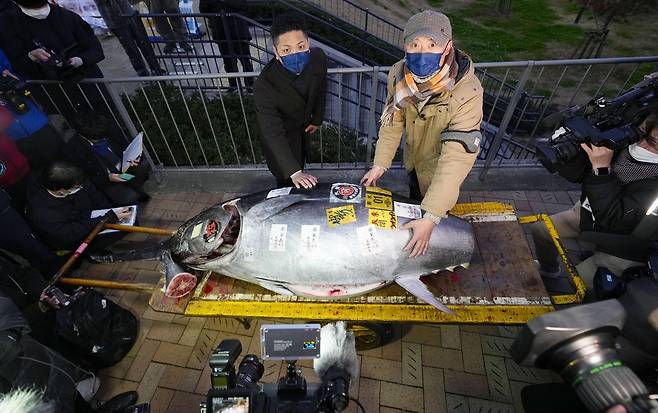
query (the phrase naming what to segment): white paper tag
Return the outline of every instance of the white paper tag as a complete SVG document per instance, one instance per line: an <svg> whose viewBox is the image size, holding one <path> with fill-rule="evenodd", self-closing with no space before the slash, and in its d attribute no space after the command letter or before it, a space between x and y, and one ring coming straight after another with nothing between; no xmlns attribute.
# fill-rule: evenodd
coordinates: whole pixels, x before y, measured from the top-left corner
<svg viewBox="0 0 658 413"><path fill-rule="evenodd" d="M395 215L403 217L413 219L418 219L422 218L422 213L420 205L404 203L400 202L394 202Z"/></svg>
<svg viewBox="0 0 658 413"><path fill-rule="evenodd" d="M330 192L330 202L339 202L360 203L362 196L362 190L360 185L353 184L347 183L333 183Z"/></svg>
<svg viewBox="0 0 658 413"><path fill-rule="evenodd" d="M292 187L282 187L284 188L279 188L269 191L268 195L267 195L266 199L270 199L271 198L290 194Z"/></svg>
<svg viewBox="0 0 658 413"><path fill-rule="evenodd" d="M203 227L203 223L200 223L194 226L192 231L191 238L195 238L199 236L201 233Z"/></svg>
<svg viewBox="0 0 658 413"><path fill-rule="evenodd" d="M582 201L581 206L581 207L589 212L592 218L592 221L595 221L595 218L592 210L591 205L588 198L586 198Z"/></svg>
<svg viewBox="0 0 658 413"><path fill-rule="evenodd" d="M319 249L319 245L320 225L302 225L301 230L301 249L303 254L309 254L315 252Z"/></svg>
<svg viewBox="0 0 658 413"><path fill-rule="evenodd" d="M363 226L356 229L358 239L360 244L362 255L373 255L379 252L380 248L379 243L376 237L376 227L369 225Z"/></svg>
<svg viewBox="0 0 658 413"><path fill-rule="evenodd" d="M276 252L285 252L286 246L287 224L272 224L271 227L269 241L269 250Z"/></svg>

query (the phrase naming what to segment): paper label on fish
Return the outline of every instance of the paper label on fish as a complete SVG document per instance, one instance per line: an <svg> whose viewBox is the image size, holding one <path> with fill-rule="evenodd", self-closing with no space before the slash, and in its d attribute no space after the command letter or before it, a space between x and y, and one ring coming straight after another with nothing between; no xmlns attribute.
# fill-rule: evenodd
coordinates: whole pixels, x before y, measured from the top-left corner
<svg viewBox="0 0 658 413"><path fill-rule="evenodd" d="M366 198L365 207L370 208L388 210L393 210L393 201L391 196L389 196L377 193L367 193Z"/></svg>
<svg viewBox="0 0 658 413"><path fill-rule="evenodd" d="M347 224L356 221L357 219L354 207L353 205L346 205L333 208L326 209L327 223L329 228L333 228L339 225Z"/></svg>
<svg viewBox="0 0 658 413"><path fill-rule="evenodd" d="M280 188L274 189L270 191L269 192L266 198L267 199L268 199L281 196L290 194L292 187L283 187L285 188Z"/></svg>
<svg viewBox="0 0 658 413"><path fill-rule="evenodd" d="M307 254L313 253L319 250L319 245L320 225L301 225L301 245L302 253Z"/></svg>
<svg viewBox="0 0 658 413"><path fill-rule="evenodd" d="M269 250L275 252L285 252L286 248L287 224L272 224L270 229L269 246Z"/></svg>
<svg viewBox="0 0 658 413"><path fill-rule="evenodd" d="M377 193L385 195L392 196L392 192L388 190L373 186L369 186L365 188L367 192Z"/></svg>
<svg viewBox="0 0 658 413"><path fill-rule="evenodd" d="M370 225L357 228L357 235L361 249L362 255L374 255L380 251L379 243L376 237L376 228Z"/></svg>
<svg viewBox="0 0 658 413"><path fill-rule="evenodd" d="M390 211L371 209L369 211L368 223L378 228L387 229L397 229L397 218L394 211Z"/></svg>
<svg viewBox="0 0 658 413"><path fill-rule="evenodd" d="M198 223L198 224L194 226L191 234L191 238L195 238L199 236L200 235L203 228L203 223Z"/></svg>
<svg viewBox="0 0 658 413"><path fill-rule="evenodd" d="M404 203L400 202L394 202L395 214L398 216L413 219L418 219L422 218L422 213L420 205Z"/></svg>
<svg viewBox="0 0 658 413"><path fill-rule="evenodd" d="M360 186L358 185L346 183L336 183L332 185L330 192L330 202L341 202L360 203L362 198L361 193L362 191Z"/></svg>

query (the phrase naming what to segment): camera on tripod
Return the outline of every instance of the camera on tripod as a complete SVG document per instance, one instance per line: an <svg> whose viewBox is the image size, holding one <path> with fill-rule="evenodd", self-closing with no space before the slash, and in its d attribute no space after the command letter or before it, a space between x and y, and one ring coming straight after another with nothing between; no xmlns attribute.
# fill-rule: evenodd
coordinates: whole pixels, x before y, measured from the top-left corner
<svg viewBox="0 0 658 413"><path fill-rule="evenodd" d="M624 148L638 141L641 137L640 124L650 113L658 107L658 76L646 78L619 96L611 100L602 97L592 100L583 108L576 106L567 109L560 114L562 118L560 125L548 140L536 144L537 156L542 165L552 173L557 171L559 167L575 157L581 149L579 144L586 143L596 146L603 146L616 151Z"/></svg>
<svg viewBox="0 0 658 413"><path fill-rule="evenodd" d="M206 402L201 405L201 413L256 413L309 412L336 413L344 410L349 403L349 388L351 378L358 376L356 351L353 335L347 331L344 323L330 324L321 329L319 324L265 325L261 326L261 352L263 360L284 360L287 364L286 374L275 384L259 384L264 372L264 366L257 355L251 354L244 356L236 372L235 364L242 350L240 342L236 340L223 340L212 354L209 361L212 387L208 393ZM296 362L302 359L313 359L315 370L322 382L318 383L308 383L296 366Z"/></svg>
<svg viewBox="0 0 658 413"><path fill-rule="evenodd" d="M24 82L10 75L6 76L0 76L0 100L4 101L11 110L13 112L19 115L25 114L29 111L29 107L25 99L30 96L30 92L25 87L25 82Z"/></svg>

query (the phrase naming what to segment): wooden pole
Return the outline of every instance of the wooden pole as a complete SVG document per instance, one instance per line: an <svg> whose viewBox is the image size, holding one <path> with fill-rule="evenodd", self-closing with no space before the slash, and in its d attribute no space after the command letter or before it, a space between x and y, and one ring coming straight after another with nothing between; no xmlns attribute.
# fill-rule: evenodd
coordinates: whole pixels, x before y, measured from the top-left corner
<svg viewBox="0 0 658 413"><path fill-rule="evenodd" d="M107 222L110 216L106 215L101 219L76 250L60 268L50 281L48 285L52 286L57 283L62 276L68 271L86 249L93 240L103 228Z"/></svg>
<svg viewBox="0 0 658 413"><path fill-rule="evenodd" d="M141 283L125 283L113 281L97 280L93 279L64 277L59 279L59 283L63 284L92 287L99 288L116 289L134 291L147 291L149 292L156 288L154 285Z"/></svg>
<svg viewBox="0 0 658 413"><path fill-rule="evenodd" d="M127 232L138 233L142 233L154 235L172 236L177 232L174 230L170 230L158 228L147 227L135 226L131 226L115 224L105 224L105 228L118 230Z"/></svg>

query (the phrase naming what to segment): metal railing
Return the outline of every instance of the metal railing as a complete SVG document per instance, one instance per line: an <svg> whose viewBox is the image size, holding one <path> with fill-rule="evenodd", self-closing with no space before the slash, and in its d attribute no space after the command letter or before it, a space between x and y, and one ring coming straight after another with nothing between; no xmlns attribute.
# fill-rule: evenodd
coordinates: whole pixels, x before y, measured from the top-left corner
<svg viewBox="0 0 658 413"><path fill-rule="evenodd" d="M219 73L141 78L87 79L74 86L51 82L32 82L36 98L47 100L62 114L71 116L83 106L106 112L126 140L143 130L149 157L156 168L201 169L234 168L265 168L259 142L260 132L252 94L240 88L230 91L219 86L231 79L255 78L259 72L245 73ZM537 138L552 130L555 125L541 125L546 116L572 104L583 104L598 95L616 96L654 69L658 56L649 57L485 63L476 64L480 78L492 100L485 108L482 130L484 136L478 161L483 178L490 168L536 165L533 147ZM381 79L389 67L330 68L325 120L322 128L308 139L308 168L366 168L372 161L386 91ZM488 75L494 76L499 82L486 82ZM538 115L530 122L526 114L531 112ZM541 100L524 99L525 96L542 96ZM396 166L401 165L398 152ZM495 119L503 108L502 117Z"/></svg>
<svg viewBox="0 0 658 413"><path fill-rule="evenodd" d="M311 3L333 15L351 24L356 27L381 39L394 46L400 47L403 41L402 36L403 32L403 28L372 12L367 8L358 5L348 0L303 0L308 3Z"/></svg>

